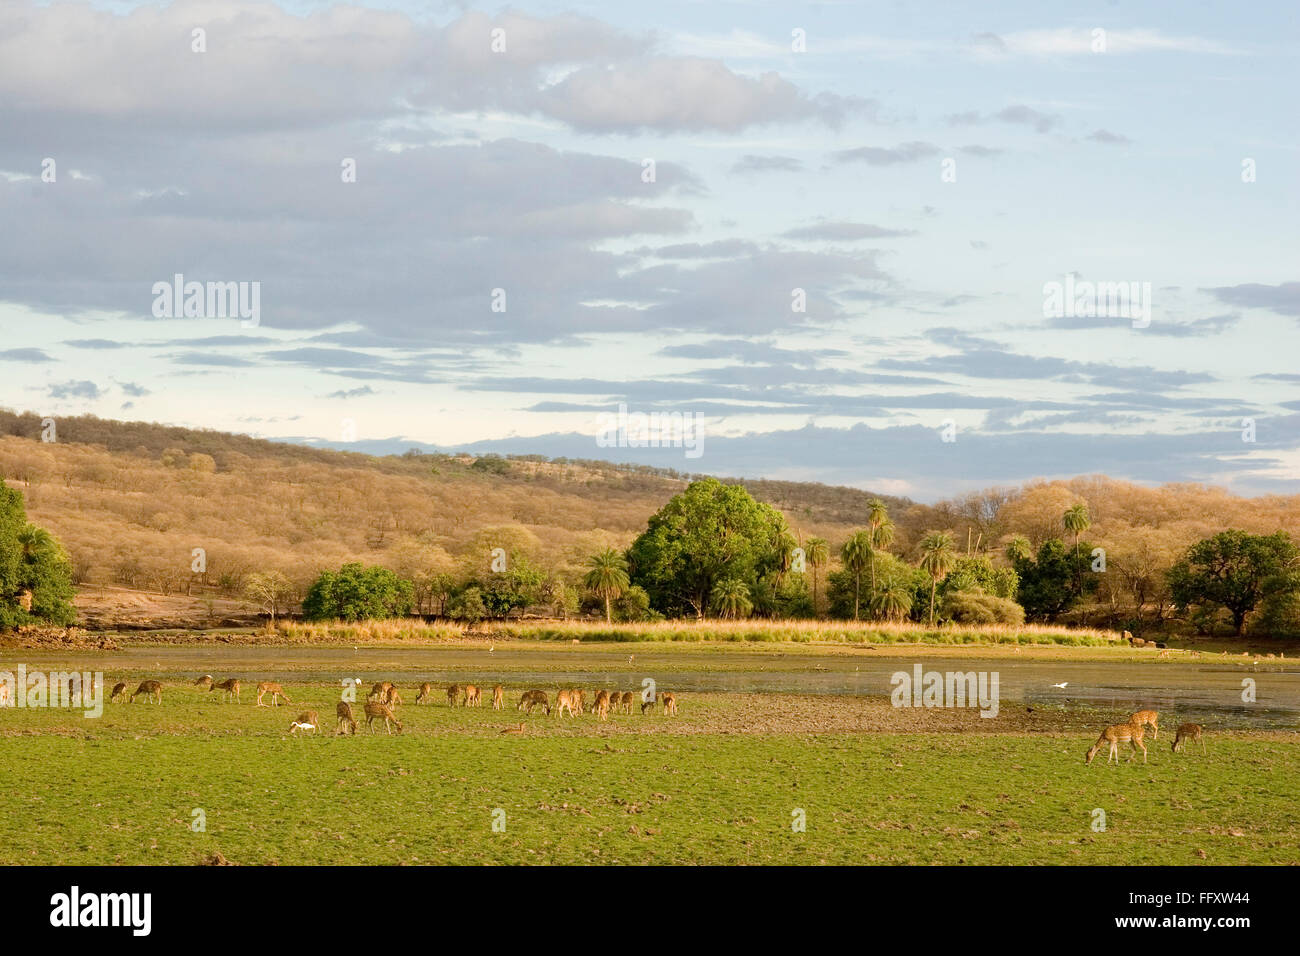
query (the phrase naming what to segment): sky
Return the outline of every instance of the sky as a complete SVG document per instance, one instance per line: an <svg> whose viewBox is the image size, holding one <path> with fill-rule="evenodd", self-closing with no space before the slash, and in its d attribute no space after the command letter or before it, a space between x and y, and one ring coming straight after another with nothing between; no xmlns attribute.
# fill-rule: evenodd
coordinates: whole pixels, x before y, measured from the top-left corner
<svg viewBox="0 0 1300 956"><path fill-rule="evenodd" d="M1290 4L825 2L513 3L48 2L0 0L0 406L56 418L88 413L385 453L415 447L634 461L696 473L828 482L932 501L974 488L1090 473L1141 482L1214 482L1241 494L1300 493L1300 140L1293 92L1300 86L1300 28ZM680 414L699 440L638 448L607 431L620 405L630 414ZM221 309L225 289L244 292L243 309Z"/></svg>

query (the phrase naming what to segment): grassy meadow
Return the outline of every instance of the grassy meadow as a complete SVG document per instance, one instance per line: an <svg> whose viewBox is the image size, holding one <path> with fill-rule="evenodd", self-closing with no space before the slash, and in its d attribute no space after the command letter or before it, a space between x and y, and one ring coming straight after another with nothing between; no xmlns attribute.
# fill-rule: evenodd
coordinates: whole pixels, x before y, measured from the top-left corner
<svg viewBox="0 0 1300 956"><path fill-rule="evenodd" d="M184 685L179 676L167 681L163 705L112 704L94 721L65 710L0 709L0 792L7 795L7 812L0 815L0 863L191 864L221 859L240 864L347 863L883 863L1280 864L1300 861L1300 808L1294 798L1300 751L1295 732L1211 734L1206 752L1170 753L1168 727L1150 747L1149 763L1084 766L1083 755L1105 715L1074 711L1004 715L984 722L969 711L899 710L878 698L716 693L683 696L679 716L615 714L606 722L516 713L519 687L508 687L506 710L448 707L439 685L432 706L416 706L404 687L403 733L334 736L332 685L285 683L295 705L257 708L248 684L238 705ZM289 721L307 706L322 713L320 735L289 736ZM1093 831L1094 808L1106 812L1105 832ZM204 830L191 829L196 808L204 814ZM522 720L523 734L500 734ZM791 828L802 809L806 830Z"/></svg>

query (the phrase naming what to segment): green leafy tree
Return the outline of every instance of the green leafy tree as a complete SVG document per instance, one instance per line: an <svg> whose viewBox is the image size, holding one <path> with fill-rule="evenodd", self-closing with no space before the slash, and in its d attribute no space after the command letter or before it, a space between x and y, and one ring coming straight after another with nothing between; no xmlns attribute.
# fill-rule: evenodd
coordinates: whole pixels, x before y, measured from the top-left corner
<svg viewBox="0 0 1300 956"><path fill-rule="evenodd" d="M1247 617L1263 601L1277 602L1300 588L1300 573L1297 549L1285 531L1265 536L1234 529L1216 534L1193 545L1168 573L1172 599L1178 608L1224 609L1230 617L1237 637L1244 634Z"/></svg>
<svg viewBox="0 0 1300 956"><path fill-rule="evenodd" d="M807 565L812 569L813 583L812 598L814 613L818 613L819 605L819 599L818 590L820 569L824 568L829 563L830 557L829 543L824 539L817 536L808 540L805 555Z"/></svg>
<svg viewBox="0 0 1300 956"><path fill-rule="evenodd" d="M713 608L721 617L734 619L748 616L753 607L750 598L749 587L742 580L729 578L718 583L713 591L712 600Z"/></svg>
<svg viewBox="0 0 1300 956"><path fill-rule="evenodd" d="M921 552L920 566L930 578L930 623L932 627L935 622L935 595L938 582L946 576L956 562L956 554L951 536L946 532L931 532L922 541L920 546Z"/></svg>
<svg viewBox="0 0 1300 956"><path fill-rule="evenodd" d="M27 523L21 493L0 481L0 629L6 629L35 620L61 625L71 624L77 616L73 605L72 565L61 546L47 531Z"/></svg>
<svg viewBox="0 0 1300 956"><path fill-rule="evenodd" d="M458 591L449 599L447 609L447 617L474 626L488 616L488 610L483 600L482 593L477 586L469 586Z"/></svg>
<svg viewBox="0 0 1300 956"><path fill-rule="evenodd" d="M605 607L605 613L607 624L612 621L611 601L623 594L630 585L626 557L611 548L607 548L589 558L587 574L584 579L584 585L603 599Z"/></svg>
<svg viewBox="0 0 1300 956"><path fill-rule="evenodd" d="M868 504L868 520L869 538L871 549L868 553L868 562L870 570L871 586L873 593L876 589L875 564L874 556L876 550L882 550L892 543L894 536L894 526L889 516L885 503L876 497Z"/></svg>
<svg viewBox="0 0 1300 956"><path fill-rule="evenodd" d="M348 563L336 572L324 571L311 583L303 602L303 616L309 620L333 620L352 621L398 617L409 614L413 601L413 584L387 569L376 566L364 566L359 563Z"/></svg>
<svg viewBox="0 0 1300 956"><path fill-rule="evenodd" d="M872 565L873 551L871 543L871 531L861 530L852 534L842 547L841 559L844 569L854 578L854 620L860 620L860 597L862 573Z"/></svg>
<svg viewBox="0 0 1300 956"><path fill-rule="evenodd" d="M872 599L872 609L874 613L887 620L901 620L909 614L912 608L913 600L913 591L899 583L893 583L874 592Z"/></svg>
<svg viewBox="0 0 1300 956"><path fill-rule="evenodd" d="M770 506L755 501L743 487L708 478L693 482L650 519L647 530L635 540L627 552L630 581L643 587L649 595L652 607L668 616L703 615L713 607L713 592L721 581L732 578L753 589L761 578L780 570L788 529L783 516Z"/></svg>
<svg viewBox="0 0 1300 956"><path fill-rule="evenodd" d="M1041 545L1035 559L1023 559L1015 561L1014 570L1019 580L1016 597L1030 619L1054 621L1097 587L1097 576L1088 573L1090 549L1070 552L1058 537L1046 541Z"/></svg>
<svg viewBox="0 0 1300 956"><path fill-rule="evenodd" d="M1063 524L1066 530L1074 535L1076 558L1079 552L1079 545L1080 535L1091 526L1091 520L1087 506L1081 503L1069 508L1063 515Z"/></svg>

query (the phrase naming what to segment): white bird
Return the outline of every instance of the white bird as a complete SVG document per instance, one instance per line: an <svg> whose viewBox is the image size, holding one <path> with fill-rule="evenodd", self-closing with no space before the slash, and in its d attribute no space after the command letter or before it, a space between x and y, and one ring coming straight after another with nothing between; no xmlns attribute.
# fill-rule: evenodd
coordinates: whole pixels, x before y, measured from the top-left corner
<svg viewBox="0 0 1300 956"><path fill-rule="evenodd" d="M1068 682L1057 683L1051 686L1055 688L1063 689L1068 686Z"/></svg>
<svg viewBox="0 0 1300 956"><path fill-rule="evenodd" d="M628 660L629 664L633 663L635 655L631 654L630 653Z"/></svg>
<svg viewBox="0 0 1300 956"><path fill-rule="evenodd" d="M489 649L490 654L494 652L494 645L491 645Z"/></svg>

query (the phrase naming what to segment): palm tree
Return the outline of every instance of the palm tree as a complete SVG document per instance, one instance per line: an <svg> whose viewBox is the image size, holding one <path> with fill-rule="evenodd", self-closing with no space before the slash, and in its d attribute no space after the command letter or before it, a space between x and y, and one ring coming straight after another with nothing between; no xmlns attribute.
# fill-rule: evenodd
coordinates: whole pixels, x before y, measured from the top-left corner
<svg viewBox="0 0 1300 956"><path fill-rule="evenodd" d="M1073 506L1066 511L1063 516L1063 523L1066 530L1073 533L1075 538L1076 560L1078 556L1080 534L1091 526L1090 516L1086 504L1079 503Z"/></svg>
<svg viewBox="0 0 1300 956"><path fill-rule="evenodd" d="M888 620L892 620L896 617L900 619L910 612L913 600L911 591L901 585L895 583L886 587L872 597L872 609Z"/></svg>
<svg viewBox="0 0 1300 956"><path fill-rule="evenodd" d="M890 521L885 503L876 497L869 502L867 515L872 549L883 546L878 536L880 528ZM874 552L869 559L871 586L873 593L876 585L874 570ZM892 541L892 525L888 540Z"/></svg>
<svg viewBox="0 0 1300 956"><path fill-rule="evenodd" d="M859 620L860 589L862 572L869 567L872 556L871 533L865 530L860 530L851 535L842 548L841 559L844 566L854 577L855 582L854 603L854 620Z"/></svg>
<svg viewBox="0 0 1300 956"><path fill-rule="evenodd" d="M589 558L588 566L589 570L584 579L585 586L603 598L605 605L607 623L612 622L611 599L619 596L629 587L630 579L627 570L627 562L623 555L611 548L607 548Z"/></svg>
<svg viewBox="0 0 1300 956"><path fill-rule="evenodd" d="M813 589L814 613L819 615L818 592L818 573L820 568L825 566L829 563L830 555L828 542L824 539L819 537L813 537L807 543L805 559L813 571Z"/></svg>
<svg viewBox="0 0 1300 956"><path fill-rule="evenodd" d="M1013 565L1018 562L1028 561L1032 555L1032 547L1028 538L1022 535L1016 535L1005 545L1005 553L1007 558Z"/></svg>
<svg viewBox="0 0 1300 956"><path fill-rule="evenodd" d="M871 557L871 581L873 593L875 589L876 583L874 571L874 550L884 550L893 542L896 530L894 522L886 516L884 520L872 528L872 541L873 553Z"/></svg>
<svg viewBox="0 0 1300 956"><path fill-rule="evenodd" d="M946 532L931 532L922 540L920 566L931 577L930 624L933 628L935 620L935 594L938 582L947 575L957 561L951 536Z"/></svg>
<svg viewBox="0 0 1300 956"><path fill-rule="evenodd" d="M716 611L724 618L737 618L748 615L752 611L753 605L749 598L749 587L742 581L735 578L728 578L718 583L713 592L712 600Z"/></svg>

